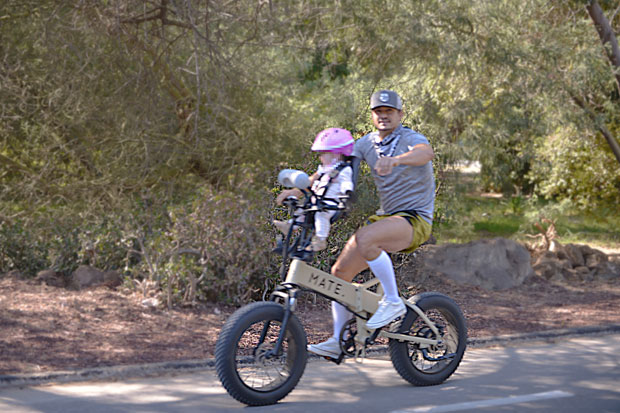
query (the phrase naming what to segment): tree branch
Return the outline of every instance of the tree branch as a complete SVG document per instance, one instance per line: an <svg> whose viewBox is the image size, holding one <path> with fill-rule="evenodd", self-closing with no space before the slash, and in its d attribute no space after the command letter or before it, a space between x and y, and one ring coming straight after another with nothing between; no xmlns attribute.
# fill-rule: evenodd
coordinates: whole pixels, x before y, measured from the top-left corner
<svg viewBox="0 0 620 413"><path fill-rule="evenodd" d="M163 25L169 25L181 27L190 29L193 28L189 24L175 20L172 20L167 17L168 12L167 1L163 0L160 6L143 13L141 15L127 18L120 20L121 23L140 24L149 21L160 20ZM156 12L158 13L148 16L150 14L154 13Z"/></svg>
<svg viewBox="0 0 620 413"><path fill-rule="evenodd" d="M611 149L620 164L620 145L610 132L605 125L599 118L596 114L589 106L586 102L577 96L571 93L571 97L574 102L585 111L595 124L599 130L603 135L607 141Z"/></svg>
<svg viewBox="0 0 620 413"><path fill-rule="evenodd" d="M30 169L14 160L4 155L0 154L0 164L4 164L10 167L14 170L18 170L24 173L29 176L32 176L32 172Z"/></svg>
<svg viewBox="0 0 620 413"><path fill-rule="evenodd" d="M604 14L597 0L591 0L586 7L587 10L593 22L601 40L603 47L608 58L615 70L616 86L620 94L620 48L613 29L609 21ZM608 43L610 47L606 47Z"/></svg>
<svg viewBox="0 0 620 413"><path fill-rule="evenodd" d="M615 18L618 13L619 11L620 13L620 7L619 5L611 16L609 20L609 21L612 25Z"/></svg>

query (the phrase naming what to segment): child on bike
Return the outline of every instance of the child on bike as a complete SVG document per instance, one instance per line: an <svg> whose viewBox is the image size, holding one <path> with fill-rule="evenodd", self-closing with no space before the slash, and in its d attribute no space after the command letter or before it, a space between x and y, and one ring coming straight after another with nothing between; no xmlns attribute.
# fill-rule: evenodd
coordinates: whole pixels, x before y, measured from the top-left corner
<svg viewBox="0 0 620 413"><path fill-rule="evenodd" d="M352 168L345 162L345 158L351 155L354 145L353 137L348 130L339 128L331 128L321 131L317 136L310 150L320 153L321 164L311 178L312 184L311 188L315 200L320 199L324 204L336 206L339 198L345 196L348 192L353 190L353 176ZM315 234L312 240L312 251L319 251L326 248L326 240L330 230L330 220L336 212L335 210L328 210L315 213ZM288 222L274 221L274 225L282 232L287 233L293 220ZM304 217L297 217L298 222Z"/></svg>

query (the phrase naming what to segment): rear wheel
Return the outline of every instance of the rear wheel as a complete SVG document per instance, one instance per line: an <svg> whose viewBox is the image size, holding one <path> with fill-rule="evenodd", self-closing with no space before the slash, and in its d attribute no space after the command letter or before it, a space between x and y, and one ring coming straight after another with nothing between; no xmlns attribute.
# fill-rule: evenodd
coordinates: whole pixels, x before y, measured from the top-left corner
<svg viewBox="0 0 620 413"><path fill-rule="evenodd" d="M306 336L301 324L296 316L292 313L288 323L280 354L272 353L279 336L284 315L284 308L279 304L272 302L257 302L243 307L235 312L227 321L223 327L216 345L215 357L217 373L222 384L231 396L239 401L248 405L266 405L275 403L286 396L296 386L304 371L307 359L306 346Z"/></svg>
<svg viewBox="0 0 620 413"><path fill-rule="evenodd" d="M434 345L425 345L407 341L402 341L391 339L389 343L389 351L392 362L398 373L406 380L414 385L423 386L439 384L446 380L456 369L461 361L466 347L467 335L465 319L458 305L451 298L439 293L429 292L414 296L410 300L417 305L438 329L439 338L416 312L410 309L396 332L414 336L441 340L440 344Z"/></svg>

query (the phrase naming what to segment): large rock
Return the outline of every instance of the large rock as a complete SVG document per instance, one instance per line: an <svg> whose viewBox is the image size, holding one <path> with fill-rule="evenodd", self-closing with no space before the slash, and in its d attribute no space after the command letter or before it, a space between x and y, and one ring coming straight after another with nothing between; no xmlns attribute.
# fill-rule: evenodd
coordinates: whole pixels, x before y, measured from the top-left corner
<svg viewBox="0 0 620 413"><path fill-rule="evenodd" d="M584 252L585 260L585 265L591 269L595 269L604 266L608 261L608 257L604 252L597 250L588 247L588 253Z"/></svg>
<svg viewBox="0 0 620 413"><path fill-rule="evenodd" d="M533 267L535 273L544 278L550 280L560 282L566 280L564 276L565 268L559 260L545 259L540 259L536 261Z"/></svg>
<svg viewBox="0 0 620 413"><path fill-rule="evenodd" d="M120 274L116 271L114 270L110 270L105 272L103 276L105 285L111 288L115 288L121 285L122 283L122 278Z"/></svg>
<svg viewBox="0 0 620 413"><path fill-rule="evenodd" d="M568 259L572 263L573 267L581 267L585 266L585 259L582 246L574 244L568 244L564 246L561 246L557 254L559 258L564 259Z"/></svg>
<svg viewBox="0 0 620 413"><path fill-rule="evenodd" d="M102 284L104 281L104 273L96 268L84 265L80 265L74 272L73 271L71 284L77 289L81 289Z"/></svg>
<svg viewBox="0 0 620 413"><path fill-rule="evenodd" d="M620 277L620 266L610 260L608 256L603 252L587 245L573 244L562 245L557 242L553 251L547 251L538 256L533 267L535 272L539 275L552 281L590 281L594 279L611 279Z"/></svg>
<svg viewBox="0 0 620 413"><path fill-rule="evenodd" d="M595 267L593 272L596 278L609 280L620 277L620 265L610 262L606 261L601 263L598 267Z"/></svg>
<svg viewBox="0 0 620 413"><path fill-rule="evenodd" d="M38 282L44 283L50 286L59 287L65 287L65 281L61 273L50 269L46 269L48 270L43 270L37 273L35 280Z"/></svg>
<svg viewBox="0 0 620 413"><path fill-rule="evenodd" d="M522 284L524 280L534 274L531 264L531 257L526 248L514 241L502 238L475 241L465 244L447 244L427 247L427 252L424 259L425 270L441 273L459 283L475 285L490 290L503 290Z"/></svg>
<svg viewBox="0 0 620 413"><path fill-rule="evenodd" d="M16 279L20 279L24 278L24 276L21 272L20 270L14 269L12 270L9 271L9 272L2 275L0 275L0 277L4 276L4 277Z"/></svg>

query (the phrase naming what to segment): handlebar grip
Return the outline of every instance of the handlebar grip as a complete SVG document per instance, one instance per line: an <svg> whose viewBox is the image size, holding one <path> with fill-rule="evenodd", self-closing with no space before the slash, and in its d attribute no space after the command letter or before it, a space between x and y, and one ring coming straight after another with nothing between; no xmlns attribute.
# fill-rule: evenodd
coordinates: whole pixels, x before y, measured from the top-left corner
<svg viewBox="0 0 620 413"><path fill-rule="evenodd" d="M288 206L296 206L298 202L298 198L295 196L289 196L283 201L283 205Z"/></svg>
<svg viewBox="0 0 620 413"><path fill-rule="evenodd" d="M310 179L306 173L302 171L289 169L285 169L279 172L278 179L281 185L290 188L294 188L305 189L310 186Z"/></svg>

